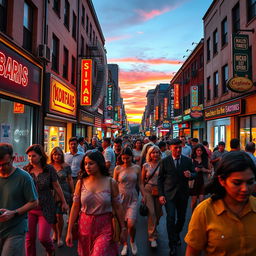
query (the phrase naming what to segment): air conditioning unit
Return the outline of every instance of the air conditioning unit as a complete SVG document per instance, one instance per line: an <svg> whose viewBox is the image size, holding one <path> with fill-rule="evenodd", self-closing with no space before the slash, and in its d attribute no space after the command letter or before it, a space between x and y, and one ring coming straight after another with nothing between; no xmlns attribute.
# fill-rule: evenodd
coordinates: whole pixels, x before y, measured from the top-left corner
<svg viewBox="0 0 256 256"><path fill-rule="evenodd" d="M43 60L48 61L46 62L51 62L51 51L49 47L45 44L41 44L40 46L39 44L38 51L38 57L42 59Z"/></svg>

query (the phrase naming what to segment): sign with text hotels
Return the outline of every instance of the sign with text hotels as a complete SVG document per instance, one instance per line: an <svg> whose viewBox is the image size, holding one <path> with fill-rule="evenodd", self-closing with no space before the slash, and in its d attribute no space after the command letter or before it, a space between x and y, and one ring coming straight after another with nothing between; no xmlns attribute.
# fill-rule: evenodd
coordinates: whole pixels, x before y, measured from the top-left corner
<svg viewBox="0 0 256 256"><path fill-rule="evenodd" d="M82 59L81 62L81 92L80 105L85 106L91 106L92 104L92 60L90 59Z"/></svg>

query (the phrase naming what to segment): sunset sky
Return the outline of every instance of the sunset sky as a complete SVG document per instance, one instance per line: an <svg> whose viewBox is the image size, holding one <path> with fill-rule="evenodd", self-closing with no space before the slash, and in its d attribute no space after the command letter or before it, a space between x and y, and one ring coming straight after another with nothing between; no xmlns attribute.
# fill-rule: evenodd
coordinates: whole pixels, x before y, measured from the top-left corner
<svg viewBox="0 0 256 256"><path fill-rule="evenodd" d="M169 83L175 72L180 68L181 64L189 54L194 47L193 42L199 42L203 35L203 23L202 18L208 8L213 0L92 0L106 41L107 58L109 64L114 63L119 65L119 85L121 89L121 95L124 99L125 107L129 123L140 123L146 104L146 94L149 89L153 89L158 83Z"/></svg>

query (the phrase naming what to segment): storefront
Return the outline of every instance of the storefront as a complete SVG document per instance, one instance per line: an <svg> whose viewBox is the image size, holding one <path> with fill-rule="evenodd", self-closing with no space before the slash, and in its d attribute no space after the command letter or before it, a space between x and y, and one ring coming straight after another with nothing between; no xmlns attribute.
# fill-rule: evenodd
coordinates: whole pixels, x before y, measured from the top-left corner
<svg viewBox="0 0 256 256"><path fill-rule="evenodd" d="M246 144L247 143L251 141L255 143L256 143L256 95L248 96L245 100L245 110L243 115L240 115L239 120L239 132L241 144L242 149L244 149Z"/></svg>
<svg viewBox="0 0 256 256"><path fill-rule="evenodd" d="M216 146L217 146L219 141L224 141L226 144L226 149L229 150L230 148L229 141L234 137L236 124L235 118L234 116L242 114L244 110L244 102L240 99L223 104L210 108L204 110L205 119L207 122L207 139L212 150Z"/></svg>
<svg viewBox="0 0 256 256"><path fill-rule="evenodd" d="M63 81L53 75L47 74L46 84L49 88L49 105L46 106L47 109L46 114L44 126L44 147L47 154L50 155L50 153L54 147L58 146L62 148L64 152L68 151L68 139L73 135L72 128L73 124L76 123L76 109L77 103L76 90L70 86L66 85Z"/></svg>
<svg viewBox="0 0 256 256"><path fill-rule="evenodd" d="M102 139L104 136L102 126L102 119L99 117L95 117L95 119L93 133L95 135L100 139Z"/></svg>
<svg viewBox="0 0 256 256"><path fill-rule="evenodd" d="M173 124L173 128L172 137L173 139L179 136L179 129L178 124Z"/></svg>
<svg viewBox="0 0 256 256"><path fill-rule="evenodd" d="M0 127L0 142L5 142L13 145L15 158L14 161L14 166L18 167L22 167L28 163L27 157L25 151L32 143L40 143L40 138L42 134L42 124L39 117L40 115L40 108L42 101L42 77L43 67L35 60L26 54L20 49L4 39L0 36Z"/></svg>
<svg viewBox="0 0 256 256"><path fill-rule="evenodd" d="M92 114L89 114L89 113L82 110L79 110L79 119L78 117L79 122L80 123L75 125L76 132L76 136L80 137L78 136L87 137L88 135L89 141L90 141L92 137L92 131L94 123L94 118Z"/></svg>

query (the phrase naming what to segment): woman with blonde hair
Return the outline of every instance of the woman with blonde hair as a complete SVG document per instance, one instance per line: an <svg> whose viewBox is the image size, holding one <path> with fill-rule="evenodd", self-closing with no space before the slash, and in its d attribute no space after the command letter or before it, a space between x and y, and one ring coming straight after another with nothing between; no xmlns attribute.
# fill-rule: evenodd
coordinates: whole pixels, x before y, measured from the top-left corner
<svg viewBox="0 0 256 256"><path fill-rule="evenodd" d="M58 180L63 192L65 199L69 206L70 208L72 204L72 197L74 190L73 180L71 176L71 168L68 164L64 162L64 154L61 148L60 147L56 147L51 151L50 158L50 163L54 168L56 171ZM53 241L57 241L57 246L59 247L63 246L62 236L63 224L64 224L63 215L65 212L62 211L61 206L61 201L58 195L55 192L54 197L55 195L56 210L57 224L54 224L53 227L54 232L53 233Z"/></svg>
<svg viewBox="0 0 256 256"><path fill-rule="evenodd" d="M141 175L142 183L144 187L144 194L143 199L146 204L148 208L148 238L153 248L157 247L157 226L162 215L162 209L158 199L157 181L159 170L159 165L161 158L161 152L158 146L152 145L148 150L146 157L146 162L143 166Z"/></svg>

